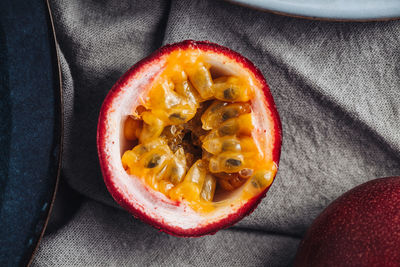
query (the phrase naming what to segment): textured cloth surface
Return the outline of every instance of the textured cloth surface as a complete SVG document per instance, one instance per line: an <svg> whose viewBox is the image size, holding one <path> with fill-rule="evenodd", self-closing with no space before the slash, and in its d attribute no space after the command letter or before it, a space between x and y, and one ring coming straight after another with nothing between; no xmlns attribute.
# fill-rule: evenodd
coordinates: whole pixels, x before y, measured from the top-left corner
<svg viewBox="0 0 400 267"><path fill-rule="evenodd" d="M223 1L179 1L87 0L51 1L61 59L65 108L65 130L62 178L65 183L61 186L70 188L79 194L60 194L52 219L54 224L44 238L33 262L33 266L141 266L145 265L202 266L287 266L292 262L299 241L314 218L335 198L357 185L375 178L400 174L400 21L364 23L323 22L284 17L237 6ZM135 219L116 205L106 190L99 168L96 149L96 132L97 118L102 101L113 84L132 65L163 44L186 39L207 40L227 46L247 57L261 69L269 84L282 120L283 142L280 169L273 185L267 196L253 213L234 226L215 235L194 239L175 238L159 232ZM73 212L62 212L71 208Z"/></svg>

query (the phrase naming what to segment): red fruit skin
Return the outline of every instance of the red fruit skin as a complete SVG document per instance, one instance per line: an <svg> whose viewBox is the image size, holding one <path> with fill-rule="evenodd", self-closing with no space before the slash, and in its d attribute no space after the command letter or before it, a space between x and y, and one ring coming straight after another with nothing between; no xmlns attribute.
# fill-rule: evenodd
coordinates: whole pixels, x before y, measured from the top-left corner
<svg viewBox="0 0 400 267"><path fill-rule="evenodd" d="M340 197L328 206L315 220L300 244L295 260L294 267L311 266L400 266L400 177L388 177L370 181L354 188Z"/></svg>
<svg viewBox="0 0 400 267"><path fill-rule="evenodd" d="M231 226L254 211L257 206L265 196L271 185L258 195L249 200L235 213L216 222L200 227L187 229L171 226L158 219L149 216L138 208L130 204L125 197L121 195L114 183L113 180L118 178L106 167L108 163L108 155L104 152L107 127L105 118L108 112L111 112L111 103L113 98L117 96L124 84L128 83L131 77L141 72L147 64L154 64L158 61L160 57L168 54L178 49L185 49L196 48L205 51L216 52L222 54L235 61L242 64L245 68L251 71L261 86L268 104L274 127L274 142L272 154L272 159L278 167L281 150L282 135L281 122L272 96L268 85L260 70L249 60L236 52L220 45L207 41L202 41L186 40L181 42L172 44L167 44L154 52L131 67L116 83L109 92L102 105L99 115L97 133L97 146L100 165L106 186L115 201L135 217L163 232L180 237L198 237L215 233L220 230Z"/></svg>

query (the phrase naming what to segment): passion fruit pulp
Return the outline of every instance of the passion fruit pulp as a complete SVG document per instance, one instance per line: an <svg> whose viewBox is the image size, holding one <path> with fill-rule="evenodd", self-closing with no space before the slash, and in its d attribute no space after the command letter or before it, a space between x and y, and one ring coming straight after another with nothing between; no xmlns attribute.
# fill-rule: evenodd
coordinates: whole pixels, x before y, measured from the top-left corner
<svg viewBox="0 0 400 267"><path fill-rule="evenodd" d="M227 48L208 42L185 41L180 43L165 46L134 66L116 83L104 102L100 114L98 128L98 148L101 167L106 185L116 201L133 214L163 231L180 236L198 236L215 232L234 223L252 211L270 187L277 171L281 140L280 122L274 103L264 78L251 62Z"/></svg>

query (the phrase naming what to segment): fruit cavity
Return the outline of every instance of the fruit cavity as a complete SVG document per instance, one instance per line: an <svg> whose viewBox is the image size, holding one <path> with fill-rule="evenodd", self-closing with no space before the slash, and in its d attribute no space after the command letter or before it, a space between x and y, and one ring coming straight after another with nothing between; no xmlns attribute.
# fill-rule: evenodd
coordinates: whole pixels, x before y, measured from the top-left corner
<svg viewBox="0 0 400 267"><path fill-rule="evenodd" d="M132 144L123 154L121 159L124 169L135 179L140 178L150 187L175 201L186 201L197 212L209 212L219 205L228 205L234 201L243 201L253 198L270 186L277 170L276 164L261 151L254 132L254 113L252 107L252 102L256 96L253 86L248 77L213 71L213 67L199 50L190 49L173 51L169 54L162 72L151 82L150 87L139 106L132 107L132 114L127 116L123 124L124 138ZM238 197L231 201L225 195L237 192Z"/></svg>

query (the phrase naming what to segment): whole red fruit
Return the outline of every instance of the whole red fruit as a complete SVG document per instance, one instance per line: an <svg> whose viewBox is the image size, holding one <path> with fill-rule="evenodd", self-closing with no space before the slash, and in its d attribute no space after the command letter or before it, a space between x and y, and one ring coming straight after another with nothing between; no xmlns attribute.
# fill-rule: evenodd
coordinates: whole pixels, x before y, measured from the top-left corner
<svg viewBox="0 0 400 267"><path fill-rule="evenodd" d="M354 188L337 199L326 208L313 223L300 244L296 257L294 266L400 266L400 177L388 177L370 181Z"/></svg>

